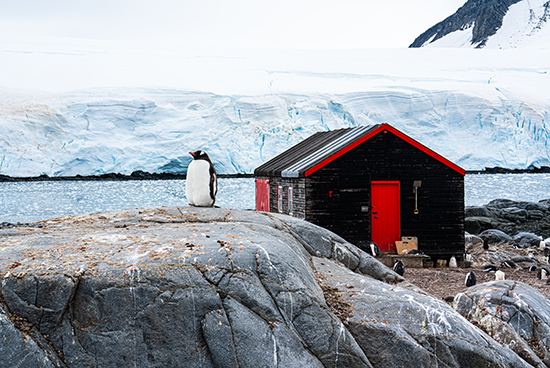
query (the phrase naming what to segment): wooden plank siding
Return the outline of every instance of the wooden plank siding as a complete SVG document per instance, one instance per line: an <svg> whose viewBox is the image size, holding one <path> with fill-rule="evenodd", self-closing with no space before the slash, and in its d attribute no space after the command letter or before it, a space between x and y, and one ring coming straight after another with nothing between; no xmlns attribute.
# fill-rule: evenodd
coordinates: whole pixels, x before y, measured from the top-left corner
<svg viewBox="0 0 550 368"><path fill-rule="evenodd" d="M419 248L429 255L462 257L464 250L464 176L389 132L377 135L328 164L307 178L306 189L307 206L305 219L335 232L356 245L365 246L371 239L370 212L362 212L365 206L370 206L370 181L399 181L401 202L401 236L417 236L419 240ZM415 215L413 184L414 180L421 180L422 184L418 192L418 206L419 214Z"/></svg>
<svg viewBox="0 0 550 368"><path fill-rule="evenodd" d="M270 178L270 212L278 213L277 192L277 186L283 186L283 204L282 213L289 214L288 207L288 187L292 185L294 193L294 204L293 217L296 217L300 219L305 219L306 213L306 205L305 178L284 178L275 176Z"/></svg>

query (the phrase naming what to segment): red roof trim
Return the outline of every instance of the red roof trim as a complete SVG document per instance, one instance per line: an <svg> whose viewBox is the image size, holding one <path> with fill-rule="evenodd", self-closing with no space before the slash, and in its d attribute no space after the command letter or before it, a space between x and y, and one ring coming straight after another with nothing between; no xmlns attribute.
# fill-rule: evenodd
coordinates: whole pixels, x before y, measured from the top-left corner
<svg viewBox="0 0 550 368"><path fill-rule="evenodd" d="M433 158L459 173L465 176L465 170L441 156L415 140L406 135L388 124L384 123L381 126L369 133L359 139L316 165L305 172L305 177L309 176L315 172L328 164L374 136L385 130L393 134L407 142Z"/></svg>

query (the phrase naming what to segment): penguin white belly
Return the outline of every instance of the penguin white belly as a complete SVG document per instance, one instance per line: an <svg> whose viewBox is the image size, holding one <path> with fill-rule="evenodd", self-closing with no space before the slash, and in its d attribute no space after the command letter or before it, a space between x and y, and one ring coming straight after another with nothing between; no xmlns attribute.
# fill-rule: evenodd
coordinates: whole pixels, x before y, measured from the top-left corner
<svg viewBox="0 0 550 368"><path fill-rule="evenodd" d="M194 160L189 164L187 173L186 184L186 193L187 199L190 205L197 206L208 207L213 205L214 201L210 194L210 162L203 160ZM216 193L216 188L214 188L214 193Z"/></svg>

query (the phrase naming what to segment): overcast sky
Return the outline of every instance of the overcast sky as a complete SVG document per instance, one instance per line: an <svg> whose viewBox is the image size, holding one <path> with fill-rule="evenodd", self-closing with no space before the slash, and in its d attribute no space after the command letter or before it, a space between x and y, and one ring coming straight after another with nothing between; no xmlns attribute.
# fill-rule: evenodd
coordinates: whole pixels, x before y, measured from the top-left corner
<svg viewBox="0 0 550 368"><path fill-rule="evenodd" d="M277 48L360 48L407 47L422 32L455 12L467 0L237 0L23 0L0 0L0 33L3 39L12 36L47 36L83 38L105 40L137 41L182 46Z"/></svg>

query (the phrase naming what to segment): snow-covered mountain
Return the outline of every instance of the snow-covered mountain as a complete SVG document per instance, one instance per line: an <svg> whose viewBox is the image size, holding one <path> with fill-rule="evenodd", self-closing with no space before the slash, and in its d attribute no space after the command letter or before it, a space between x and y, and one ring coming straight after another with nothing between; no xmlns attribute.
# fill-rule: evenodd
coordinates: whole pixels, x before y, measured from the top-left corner
<svg viewBox="0 0 550 368"><path fill-rule="evenodd" d="M493 48L506 49L520 47L527 47L546 48L550 46L550 0L469 0L452 15L430 28L414 40L410 47L452 47Z"/></svg>
<svg viewBox="0 0 550 368"><path fill-rule="evenodd" d="M4 42L0 40L0 166L0 175L19 176L63 176L114 173L130 174L135 171L184 173L191 157L187 152L202 148L208 152L220 173L252 173L254 168L317 131L368 124L387 122L469 171L488 167L527 168L531 166L550 166L550 53L548 49L502 50L442 49L438 48L362 50L197 50L155 49L80 42Z"/></svg>

